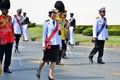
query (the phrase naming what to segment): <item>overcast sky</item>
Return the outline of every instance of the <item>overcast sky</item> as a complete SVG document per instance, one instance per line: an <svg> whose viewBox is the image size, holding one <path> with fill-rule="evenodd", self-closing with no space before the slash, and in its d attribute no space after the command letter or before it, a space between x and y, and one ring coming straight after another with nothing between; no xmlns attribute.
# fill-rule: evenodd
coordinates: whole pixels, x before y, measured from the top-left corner
<svg viewBox="0 0 120 80"><path fill-rule="evenodd" d="M67 20L68 18L69 20L69 16L70 12L72 12L76 15L74 17L76 18L77 24L82 25L88 25L88 24L92 25L95 20L95 19L98 15L98 9L102 7L106 7L107 14L106 15L106 16L108 20L108 24L113 24L120 25L120 0L61 0L64 2L65 8L68 12ZM11 0L11 8L9 12L11 12L8 14L12 15L16 14L16 10L19 8L22 8L24 12L27 12L28 16L32 22L36 22L38 24L42 24L45 20L49 18L48 15L48 11L53 8L54 8L54 3L58 0Z"/></svg>

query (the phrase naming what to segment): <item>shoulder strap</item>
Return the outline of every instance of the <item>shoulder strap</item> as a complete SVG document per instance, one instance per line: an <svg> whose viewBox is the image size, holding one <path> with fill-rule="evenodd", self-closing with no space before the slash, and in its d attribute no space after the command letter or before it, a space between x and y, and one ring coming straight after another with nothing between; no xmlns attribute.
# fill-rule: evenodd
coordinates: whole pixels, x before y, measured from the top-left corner
<svg viewBox="0 0 120 80"><path fill-rule="evenodd" d="M16 19L19 25L20 27L21 25L20 21L17 16L17 15L14 15L14 16Z"/></svg>
<svg viewBox="0 0 120 80"><path fill-rule="evenodd" d="M46 41L48 41L49 42L53 37L56 33L58 29L58 24L57 22L56 27L52 33L51 33L49 37L47 37Z"/></svg>
<svg viewBox="0 0 120 80"><path fill-rule="evenodd" d="M51 48L50 43L50 41L56 33L58 29L58 22L56 26L56 27L49 37L46 36L45 44L45 48L50 49Z"/></svg>
<svg viewBox="0 0 120 80"><path fill-rule="evenodd" d="M99 36L99 35L103 30L105 26L105 23L103 23L100 29L97 33L97 36Z"/></svg>
<svg viewBox="0 0 120 80"><path fill-rule="evenodd" d="M71 18L69 21L70 24L72 22L74 18Z"/></svg>
<svg viewBox="0 0 120 80"><path fill-rule="evenodd" d="M23 33L22 30L22 26L21 28L22 25L20 21L17 16L18 15L14 15L14 16L16 19L20 27L21 33Z"/></svg>

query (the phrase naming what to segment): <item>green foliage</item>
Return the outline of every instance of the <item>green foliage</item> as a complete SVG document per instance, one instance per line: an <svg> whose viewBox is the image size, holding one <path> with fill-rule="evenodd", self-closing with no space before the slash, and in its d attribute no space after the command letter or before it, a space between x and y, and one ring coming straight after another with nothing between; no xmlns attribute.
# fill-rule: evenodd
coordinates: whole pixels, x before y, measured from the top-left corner
<svg viewBox="0 0 120 80"><path fill-rule="evenodd" d="M88 28L93 26L87 25L82 25L80 26L76 26L75 31L75 33L80 34L84 31L83 30L87 29Z"/></svg>
<svg viewBox="0 0 120 80"><path fill-rule="evenodd" d="M120 29L109 29L108 31L109 35L114 36L112 35L116 36L120 36Z"/></svg>
<svg viewBox="0 0 120 80"><path fill-rule="evenodd" d="M82 34L86 36L92 36L92 28L88 28L82 31L84 32Z"/></svg>
<svg viewBox="0 0 120 80"><path fill-rule="evenodd" d="M35 27L36 25L36 23L30 23L29 25L29 29L31 27Z"/></svg>
<svg viewBox="0 0 120 80"><path fill-rule="evenodd" d="M76 26L75 31L75 33L81 34L82 32L85 28L81 26Z"/></svg>
<svg viewBox="0 0 120 80"><path fill-rule="evenodd" d="M90 25L79 25L81 26L76 26L75 33L80 34L82 34L86 36L91 36L92 34L92 26ZM108 29L109 30L108 33L109 31L109 35L120 36L120 25L108 25Z"/></svg>
<svg viewBox="0 0 120 80"><path fill-rule="evenodd" d="M110 25L109 24L108 29L120 29L120 25Z"/></svg>

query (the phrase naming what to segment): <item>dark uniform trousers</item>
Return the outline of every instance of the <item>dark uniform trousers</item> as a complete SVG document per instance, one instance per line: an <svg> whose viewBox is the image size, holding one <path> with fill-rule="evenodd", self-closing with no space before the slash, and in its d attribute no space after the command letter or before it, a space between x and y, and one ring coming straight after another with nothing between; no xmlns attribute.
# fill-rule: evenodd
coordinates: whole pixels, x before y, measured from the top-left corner
<svg viewBox="0 0 120 80"><path fill-rule="evenodd" d="M68 45L65 44L65 40L62 40L62 49L63 50L59 51L57 58L57 63L60 63L61 61L62 56L66 56L66 51L67 47L66 46Z"/></svg>
<svg viewBox="0 0 120 80"><path fill-rule="evenodd" d="M16 47L15 45L15 47L18 52L19 39L20 41L21 34L14 34L15 38Z"/></svg>
<svg viewBox="0 0 120 80"><path fill-rule="evenodd" d="M8 69L8 68L10 65L11 61L12 49L13 43L8 43L5 45L0 45L0 58L1 64L3 59L4 54L5 54L4 67L4 69Z"/></svg>
<svg viewBox="0 0 120 80"><path fill-rule="evenodd" d="M67 44L66 46L65 40L62 40L62 56L60 57L66 56Z"/></svg>
<svg viewBox="0 0 120 80"><path fill-rule="evenodd" d="M105 41L103 40L97 40L97 44L96 42L95 46L92 51L91 51L89 56L92 57L98 52L98 61L101 60L103 56L104 46Z"/></svg>

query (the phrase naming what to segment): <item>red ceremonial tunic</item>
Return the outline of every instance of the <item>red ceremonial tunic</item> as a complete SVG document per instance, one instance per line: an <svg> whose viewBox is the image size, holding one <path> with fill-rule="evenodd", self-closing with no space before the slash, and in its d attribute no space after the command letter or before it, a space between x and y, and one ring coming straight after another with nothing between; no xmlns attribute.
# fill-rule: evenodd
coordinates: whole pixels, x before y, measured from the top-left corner
<svg viewBox="0 0 120 80"><path fill-rule="evenodd" d="M12 18L11 17L7 15L8 16L2 15L0 15L0 45L4 45L8 43L13 43L14 41L13 29L12 24Z"/></svg>

